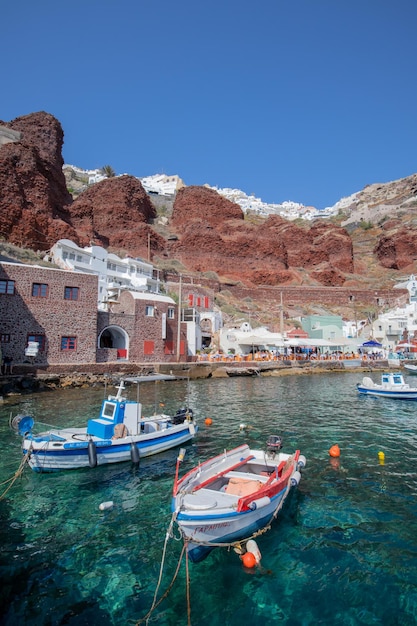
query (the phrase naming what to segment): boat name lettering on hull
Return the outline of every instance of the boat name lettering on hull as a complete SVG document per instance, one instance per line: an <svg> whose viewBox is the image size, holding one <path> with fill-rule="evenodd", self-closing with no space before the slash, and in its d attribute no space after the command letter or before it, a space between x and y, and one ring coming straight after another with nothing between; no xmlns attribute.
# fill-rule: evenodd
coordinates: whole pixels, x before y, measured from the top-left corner
<svg viewBox="0 0 417 626"><path fill-rule="evenodd" d="M222 523L206 525L206 526L197 527L194 532L194 534L199 533L203 533L211 531L220 528L225 528L230 526L230 523L226 522L222 522Z"/></svg>

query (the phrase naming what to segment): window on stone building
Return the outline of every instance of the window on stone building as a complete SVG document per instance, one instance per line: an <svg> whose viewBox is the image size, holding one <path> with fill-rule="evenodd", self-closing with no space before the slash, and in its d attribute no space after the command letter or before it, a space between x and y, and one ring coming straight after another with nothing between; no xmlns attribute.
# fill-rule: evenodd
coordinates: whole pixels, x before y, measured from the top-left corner
<svg viewBox="0 0 417 626"><path fill-rule="evenodd" d="M64 299L67 300L72 300L74 301L79 299L79 288L77 287L72 287L66 286L68 287L65 287L64 295Z"/></svg>
<svg viewBox="0 0 417 626"><path fill-rule="evenodd" d="M154 306L152 305L146 305L145 314L146 316L153 317L154 315Z"/></svg>
<svg viewBox="0 0 417 626"><path fill-rule="evenodd" d="M44 298L48 297L49 290L47 284L36 283L32 283L32 296L35 297L39 297Z"/></svg>
<svg viewBox="0 0 417 626"><path fill-rule="evenodd" d="M64 351L72 351L76 350L77 342L77 338L75 337L68 336L65 336L61 337L61 350Z"/></svg>
<svg viewBox="0 0 417 626"><path fill-rule="evenodd" d="M31 342L37 342L38 344L38 351L41 352L45 350L46 340L46 339L45 335L39 334L28 334L27 337L27 345Z"/></svg>
<svg viewBox="0 0 417 626"><path fill-rule="evenodd" d="M172 307L168 307L167 315L168 319L174 319L175 313L175 309Z"/></svg>
<svg viewBox="0 0 417 626"><path fill-rule="evenodd" d="M0 343L10 343L10 334L0 334Z"/></svg>
<svg viewBox="0 0 417 626"><path fill-rule="evenodd" d="M0 280L0 294L14 295L15 291L15 281L11 280Z"/></svg>
<svg viewBox="0 0 417 626"><path fill-rule="evenodd" d="M153 341L146 341L145 339L144 344L144 354L147 355L153 355L154 353L155 342Z"/></svg>

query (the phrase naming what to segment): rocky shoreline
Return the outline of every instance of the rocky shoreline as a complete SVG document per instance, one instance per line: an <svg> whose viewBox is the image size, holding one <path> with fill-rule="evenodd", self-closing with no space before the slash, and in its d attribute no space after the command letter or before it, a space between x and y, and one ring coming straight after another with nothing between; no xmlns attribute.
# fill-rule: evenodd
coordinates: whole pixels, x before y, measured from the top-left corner
<svg viewBox="0 0 417 626"><path fill-rule="evenodd" d="M368 372L376 370L381 371L388 368L388 361L384 360L368 362L331 361L315 362L307 361L285 361L253 363L248 362L246 368L239 364L212 363L138 364L114 364L98 369L96 365L91 367L85 366L76 368L52 367L45 371L27 367L25 372L22 367L16 368L12 373L0 376L0 397L4 400L11 396L27 394L66 388L91 387L108 383L116 383L124 376L140 376L152 373L170 374L191 379L226 378L237 376L263 376L309 375L330 372Z"/></svg>

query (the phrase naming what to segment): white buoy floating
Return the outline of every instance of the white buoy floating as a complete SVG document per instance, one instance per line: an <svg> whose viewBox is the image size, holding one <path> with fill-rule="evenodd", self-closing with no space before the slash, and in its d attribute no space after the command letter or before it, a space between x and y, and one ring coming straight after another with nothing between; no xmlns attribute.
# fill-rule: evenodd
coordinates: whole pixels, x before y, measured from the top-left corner
<svg viewBox="0 0 417 626"><path fill-rule="evenodd" d="M114 502L112 501L105 501L107 502L102 502L99 506L99 508L101 511L110 510L113 508L114 504Z"/></svg>
<svg viewBox="0 0 417 626"><path fill-rule="evenodd" d="M257 544L255 540L249 539L246 545L246 548L247 552L253 554L255 558L256 562L256 564L259 564L261 560L261 553Z"/></svg>

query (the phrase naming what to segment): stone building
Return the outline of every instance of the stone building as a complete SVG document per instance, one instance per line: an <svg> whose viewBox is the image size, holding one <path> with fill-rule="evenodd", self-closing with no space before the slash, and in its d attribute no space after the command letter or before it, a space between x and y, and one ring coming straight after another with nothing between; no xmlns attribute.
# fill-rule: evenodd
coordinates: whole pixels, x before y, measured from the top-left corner
<svg viewBox="0 0 417 626"><path fill-rule="evenodd" d="M133 362L162 362L182 360L186 352L186 325L178 322L178 309L174 300L166 295L140 292L125 291L121 293L118 301L111 304L108 312L99 312L98 319L98 353L97 358L99 362L112 361L119 359L127 359Z"/></svg>
<svg viewBox="0 0 417 626"><path fill-rule="evenodd" d="M98 285L96 276L16 263L2 262L0 266L0 338L3 357L11 357L14 363L30 362L41 365L56 364L95 363L96 359L97 323L97 293ZM30 355L26 354L29 343L33 348Z"/></svg>
<svg viewBox="0 0 417 626"><path fill-rule="evenodd" d="M122 360L145 363L184 360L187 353L187 339L186 324L178 322L178 308L174 300L168 296L146 292L123 291L115 301L110 303L107 311L98 311L98 276L79 272L7 262L1 262L0 267L0 345L3 355L11 358L14 364L28 362L39 366L101 363Z"/></svg>

